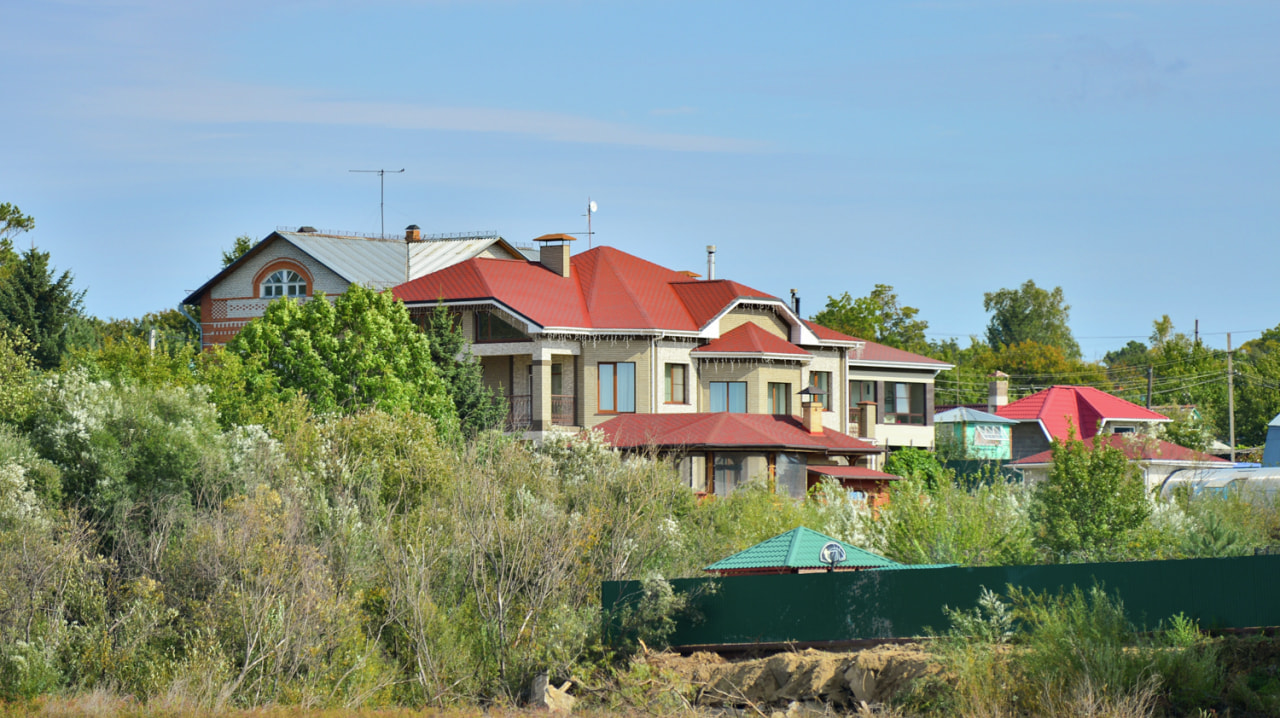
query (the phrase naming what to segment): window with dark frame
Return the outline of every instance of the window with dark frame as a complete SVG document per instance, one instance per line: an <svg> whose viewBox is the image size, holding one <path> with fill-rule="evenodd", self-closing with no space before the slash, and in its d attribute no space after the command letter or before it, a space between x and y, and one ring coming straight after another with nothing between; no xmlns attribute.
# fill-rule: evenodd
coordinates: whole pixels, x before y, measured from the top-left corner
<svg viewBox="0 0 1280 718"><path fill-rule="evenodd" d="M635 413L635 362L630 362L598 363L598 413Z"/></svg>
<svg viewBox="0 0 1280 718"><path fill-rule="evenodd" d="M925 385L920 383L893 382L885 384L885 413L884 422L888 424L902 424L925 425Z"/></svg>
<svg viewBox="0 0 1280 718"><path fill-rule="evenodd" d="M667 363L665 367L665 391L664 398L666 404L688 404L687 389L687 365Z"/></svg>

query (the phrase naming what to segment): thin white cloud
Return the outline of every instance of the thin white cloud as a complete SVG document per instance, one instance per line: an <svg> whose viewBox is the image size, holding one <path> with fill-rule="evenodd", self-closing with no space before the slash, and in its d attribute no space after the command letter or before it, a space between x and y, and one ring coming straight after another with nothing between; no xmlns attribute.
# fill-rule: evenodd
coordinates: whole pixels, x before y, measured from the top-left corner
<svg viewBox="0 0 1280 718"><path fill-rule="evenodd" d="M470 107L433 107L407 103L336 100L297 90L232 83L210 83L175 87L99 88L82 102L99 114L198 124L272 123L363 126L410 130L507 133L527 135L550 141L631 146L686 152L754 152L764 150L763 142L711 136L654 132L639 127L565 114L539 111Z"/></svg>

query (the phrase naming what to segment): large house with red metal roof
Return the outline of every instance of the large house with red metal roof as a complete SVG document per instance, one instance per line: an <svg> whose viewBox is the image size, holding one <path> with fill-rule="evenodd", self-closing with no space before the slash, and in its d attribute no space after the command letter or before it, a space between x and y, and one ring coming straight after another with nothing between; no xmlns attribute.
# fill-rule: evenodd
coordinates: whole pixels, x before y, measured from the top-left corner
<svg viewBox="0 0 1280 718"><path fill-rule="evenodd" d="M394 287L391 291L420 318L442 303L455 313L473 352L482 364L486 384L508 398L511 428L535 436L558 428L605 428L617 446L632 443L713 447L718 457L700 451L683 465L693 488L728 491L737 480L784 474L787 487L807 484L807 465L869 464L885 448L932 445L933 379L947 364L838 333L802 319L787 301L735 282L668 269L606 245L571 255L569 235L540 236L538 262L474 257ZM800 390L811 387L818 400L799 418ZM705 414L747 415L711 421ZM796 480L786 467L794 462L801 467Z"/></svg>
<svg viewBox="0 0 1280 718"><path fill-rule="evenodd" d="M1066 441L1073 433L1076 440L1088 440L1099 434L1154 433L1159 425L1171 421L1166 416L1088 386L1054 386L1014 402L996 407L994 413L1001 417L1018 421L1012 428L1012 458L1017 461L1049 450L1053 441Z"/></svg>

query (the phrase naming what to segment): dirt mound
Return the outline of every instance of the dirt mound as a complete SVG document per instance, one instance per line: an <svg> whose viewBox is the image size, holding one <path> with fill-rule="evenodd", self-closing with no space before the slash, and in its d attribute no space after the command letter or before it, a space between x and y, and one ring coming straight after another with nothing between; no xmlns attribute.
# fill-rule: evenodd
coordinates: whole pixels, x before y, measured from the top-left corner
<svg viewBox="0 0 1280 718"><path fill-rule="evenodd" d="M740 661L729 661L715 653L696 653L685 658L671 653L651 654L641 659L655 669L671 671L699 687L699 702L706 705L778 704L819 701L842 706L861 702L874 703L886 701L912 679L939 671L925 651L914 645L888 645L855 652L830 652L811 649Z"/></svg>

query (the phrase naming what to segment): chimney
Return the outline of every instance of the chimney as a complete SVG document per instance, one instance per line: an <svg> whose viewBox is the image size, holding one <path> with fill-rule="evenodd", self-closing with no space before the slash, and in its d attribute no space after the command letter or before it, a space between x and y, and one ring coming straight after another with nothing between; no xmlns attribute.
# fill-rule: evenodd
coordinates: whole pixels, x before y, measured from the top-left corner
<svg viewBox="0 0 1280 718"><path fill-rule="evenodd" d="M858 433L860 438L869 439L876 439L876 418L877 404L873 401L863 401L858 404L859 409L858 416Z"/></svg>
<svg viewBox="0 0 1280 718"><path fill-rule="evenodd" d="M996 413L998 409L1008 404L1008 375L1000 371L997 371L990 375L992 380L989 384L989 389L987 405L987 410L991 413Z"/></svg>
<svg viewBox="0 0 1280 718"><path fill-rule="evenodd" d="M405 242L418 242L422 241L421 232L419 226L415 224L412 224L405 228Z"/></svg>
<svg viewBox="0 0 1280 718"><path fill-rule="evenodd" d="M816 400L806 405L802 406L802 422L804 427L810 434L815 435L823 434L824 430L822 421L823 405L820 401Z"/></svg>
<svg viewBox="0 0 1280 718"><path fill-rule="evenodd" d="M532 241L539 243L539 263L552 272L566 278L570 276L570 249L568 243L577 239L567 234L548 234L536 238Z"/></svg>
<svg viewBox="0 0 1280 718"><path fill-rule="evenodd" d="M716 245L706 245L707 257L707 261L708 269L707 278L709 281L715 279L715 261Z"/></svg>
<svg viewBox="0 0 1280 718"><path fill-rule="evenodd" d="M792 303L792 308L795 314L798 316L800 315L800 299L798 295L798 290L794 288L790 290L790 294Z"/></svg>

